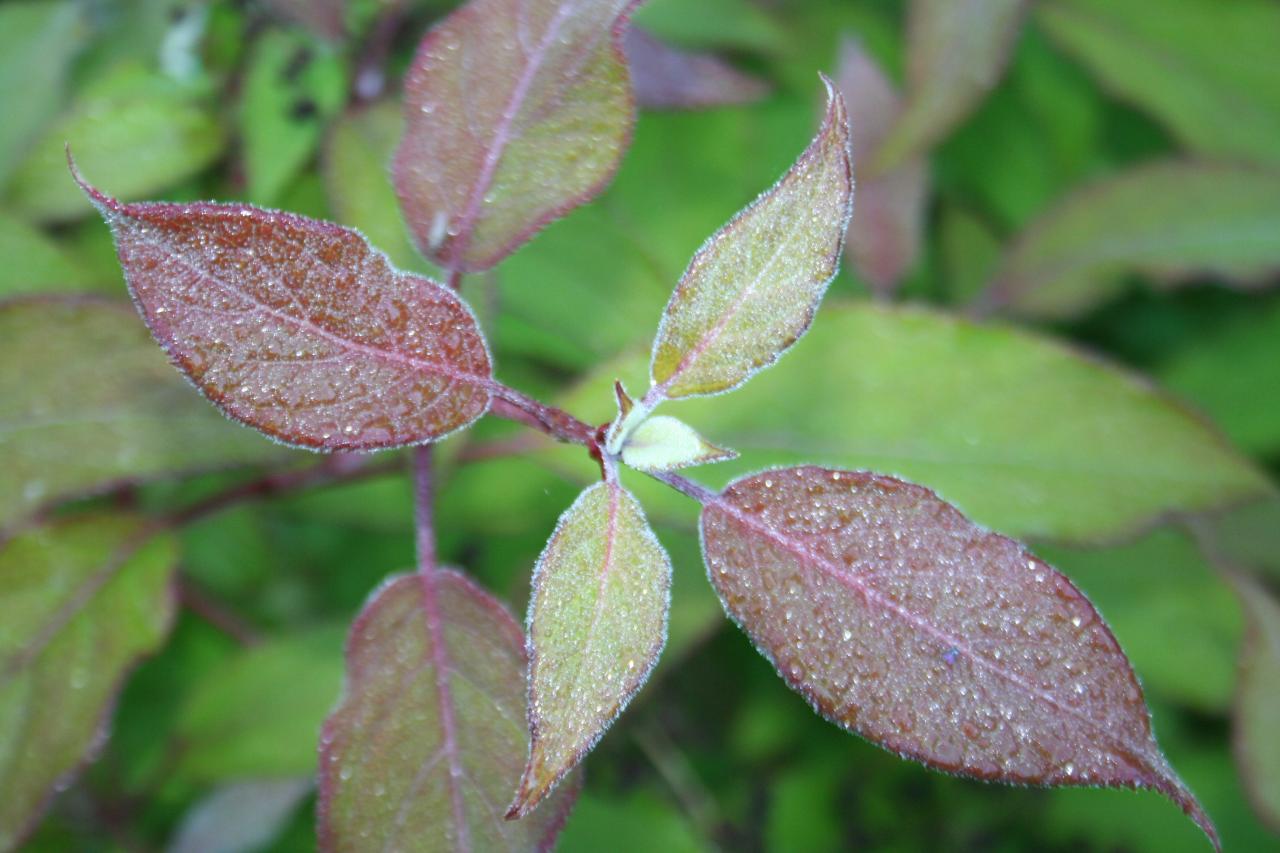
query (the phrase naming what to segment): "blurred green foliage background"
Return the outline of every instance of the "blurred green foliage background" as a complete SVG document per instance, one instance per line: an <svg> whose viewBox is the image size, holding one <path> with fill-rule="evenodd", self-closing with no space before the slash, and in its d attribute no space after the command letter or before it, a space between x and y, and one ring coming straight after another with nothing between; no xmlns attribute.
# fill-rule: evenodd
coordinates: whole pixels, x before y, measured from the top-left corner
<svg viewBox="0 0 1280 853"><path fill-rule="evenodd" d="M1210 189L1190 196L1185 175L1140 191L1121 221L1147 229L1139 256L1108 254L1106 212L1084 211L1079 239L1100 266L1066 292L996 304L1038 334L1056 336L1148 376L1216 424L1254 471L1280 474L1280 138L1280 7L1263 0L1044 0L1024 16L1006 68L987 96L929 151L920 256L908 262L896 298L969 313L1028 232L1079 192L1156 162L1188 164ZM449 2L373 0L334 4L93 0L5 0L0 22L0 299L73 292L122 301L126 293L109 234L67 174L62 145L69 141L86 176L122 198L241 199L358 226L402 267L428 271L407 240L384 166L401 130L395 93L416 41ZM311 789L317 728L340 691L344 629L382 578L413 564L408 471L240 506L180 530L177 545L184 592L168 641L127 679L102 754L62 793L24 850L305 850L315 847ZM703 575L691 507L669 497L650 507L676 568L671 638L656 676L587 762L588 784L561 840L561 851L846 850L1204 850L1205 839L1174 807L1152 793L1004 788L940 776L888 754L819 720L724 619ZM811 136L819 105L815 71L836 72L842 38L854 37L896 82L905 79L906 3L895 0L651 0L636 21L673 45L714 53L769 84L769 94L750 103L689 111L640 111L634 142L612 187L596 201L552 226L493 273L471 277L464 287L494 345L503 381L552 400L591 374L600 391L577 415L611 416L601 380L632 369L692 251L733 213L776 179ZM1143 677L1162 747L1214 818L1229 850L1280 849L1248 800L1231 754L1231 712L1243 622L1235 596L1179 523L1080 545L1067 517L981 502L993 473L971 472L972 515L1031 542L1094 599ZM517 457L489 454L520 433L488 420L444 450L438 513L442 554L522 613L530 568L554 522L592 472L590 460L545 450ZM253 476L253 468L166 480L156 475L224 462L310 464L230 425L212 424L220 451L207 462L128 458L99 480L144 479L107 500L144 512L187 502ZM15 443L3 456L5 524L41 502L46 469L111 448L98 426L36 457ZM1215 522L1237 559L1279 583L1274 485L1269 498ZM13 324L1 372L55 400L75 385L47 363L80 344L30 327L19 353ZM784 380L788 417L876 423L877 411L834 411L840 383L821 389L804 369ZM824 308L870 299L871 284L846 263ZM913 397L912 375L946 367L921 354L882 399ZM244 838L198 847L199 820L244 831ZM812 369L855 372L856 365L801 348ZM840 457L815 431L799 457ZM1005 374L971 376L975 394L998 393ZM390 20L385 81L378 78L378 29ZM729 432L754 418L750 408L723 415ZM1007 436L995 428L978 438L998 448ZM76 472L67 491L94 483ZM198 452L201 432L178 448Z"/></svg>

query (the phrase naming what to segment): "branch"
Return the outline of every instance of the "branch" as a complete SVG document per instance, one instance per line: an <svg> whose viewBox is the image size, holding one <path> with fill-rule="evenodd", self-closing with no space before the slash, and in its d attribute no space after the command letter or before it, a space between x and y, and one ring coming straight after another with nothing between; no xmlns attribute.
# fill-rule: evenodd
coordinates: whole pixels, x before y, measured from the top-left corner
<svg viewBox="0 0 1280 853"><path fill-rule="evenodd" d="M719 497L717 493L698 483L672 472L648 471L649 476L667 485L703 505L715 502Z"/></svg>
<svg viewBox="0 0 1280 853"><path fill-rule="evenodd" d="M177 593L180 604L212 626L233 639L241 646L250 646L260 641L259 632L246 620L205 590L194 579L180 574L177 581Z"/></svg>
<svg viewBox="0 0 1280 853"><path fill-rule="evenodd" d="M260 500L297 490L395 473L402 470L402 461L394 458L375 464L368 464L369 457L363 454L349 453L335 453L325 458L323 462L306 468L272 472L258 479L236 485L167 516L165 520L169 526L182 526L218 513L247 501Z"/></svg>
<svg viewBox="0 0 1280 853"><path fill-rule="evenodd" d="M518 422L538 430L559 441L581 445L593 451L598 451L600 430L580 420L564 410L544 404L512 388L499 384L491 390L494 396L491 414Z"/></svg>
<svg viewBox="0 0 1280 853"><path fill-rule="evenodd" d="M418 571L423 574L429 574L435 571L437 566L436 540L434 530L434 507L433 454L431 445L425 445L413 449L414 511Z"/></svg>

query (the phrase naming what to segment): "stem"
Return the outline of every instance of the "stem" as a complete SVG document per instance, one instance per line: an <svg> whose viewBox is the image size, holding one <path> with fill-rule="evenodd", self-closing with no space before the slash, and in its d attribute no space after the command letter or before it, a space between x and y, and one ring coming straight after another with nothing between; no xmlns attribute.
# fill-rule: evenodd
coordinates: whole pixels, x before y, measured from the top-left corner
<svg viewBox="0 0 1280 853"><path fill-rule="evenodd" d="M368 457L362 454L332 454L319 464L306 468L272 472L254 480L234 486L169 515L165 520L169 526L181 526L213 515L247 501L258 500L301 489L393 473L402 469L399 460L390 460L377 465L367 464Z"/></svg>
<svg viewBox="0 0 1280 853"><path fill-rule="evenodd" d="M660 481L705 506L718 500L719 497L717 493L698 483L672 472L651 471L646 473L655 479Z"/></svg>
<svg viewBox="0 0 1280 853"><path fill-rule="evenodd" d="M436 540L434 530L434 509L433 450L431 445L422 445L413 450L413 469L415 506L414 510L418 571L424 575L434 572L437 566Z"/></svg>
<svg viewBox="0 0 1280 853"><path fill-rule="evenodd" d="M491 412L496 416L522 423L540 431L559 441L582 445L590 449L596 449L598 445L597 429L561 409L543 404L519 391L496 383L491 392L494 396Z"/></svg>
<svg viewBox="0 0 1280 853"><path fill-rule="evenodd" d="M242 617L205 590L193 579L180 575L177 584L177 592L180 603L193 613L243 646L251 646L260 641L259 632Z"/></svg>
<svg viewBox="0 0 1280 853"><path fill-rule="evenodd" d="M368 103L377 100L385 91L387 79L386 66L396 35L405 19L404 2L397 2L376 19L362 48L354 77L353 95L357 102Z"/></svg>

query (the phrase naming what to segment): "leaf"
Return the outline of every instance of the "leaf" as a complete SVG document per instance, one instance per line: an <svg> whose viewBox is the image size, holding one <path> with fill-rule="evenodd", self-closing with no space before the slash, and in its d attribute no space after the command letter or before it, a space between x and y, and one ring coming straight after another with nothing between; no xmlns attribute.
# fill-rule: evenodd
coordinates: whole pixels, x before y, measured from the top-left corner
<svg viewBox="0 0 1280 853"><path fill-rule="evenodd" d="M533 572L533 592L528 614L530 751L528 762L507 818L523 817L532 811L585 756L644 684L655 665L666 639L671 573L670 560L652 532L639 504L623 487L613 481L598 483L583 491L559 521Z"/></svg>
<svg viewBox="0 0 1280 853"><path fill-rule="evenodd" d="M634 0L472 0L435 26L420 46L405 85L406 132L395 159L394 180L403 209L422 252L445 268L468 271L488 269L516 249L546 224L597 195L610 180L632 133L633 103L618 36Z"/></svg>
<svg viewBox="0 0 1280 853"><path fill-rule="evenodd" d="M274 841L313 786L310 778L300 779L258 780L233 783L222 786L196 803L185 815L165 853L251 853L265 848Z"/></svg>
<svg viewBox="0 0 1280 853"><path fill-rule="evenodd" d="M443 569L432 574L395 577L372 596L352 628L347 649L347 684L343 700L326 723L322 739L318 828L321 851L391 849L431 839L433 850L549 850L576 797L578 780L565 786L538 813L518 822L505 821L498 810L517 782L528 742L524 722L524 644L519 627L499 603L459 573Z"/></svg>
<svg viewBox="0 0 1280 853"><path fill-rule="evenodd" d="M808 328L830 280L835 276L853 202L853 172L849 149L848 123L843 100L824 76L829 96L825 120L813 142L778 183L735 217L698 250L667 304L653 347L651 366L652 389L646 397L646 409L656 400L714 394L735 389L762 368L774 363Z"/></svg>
<svg viewBox="0 0 1280 853"><path fill-rule="evenodd" d="M68 520L33 529L0 544L0 790L0 850L15 848L43 811L52 793L65 787L103 743L116 694L125 675L142 656L157 649L167 634L173 611L170 581L177 557L174 542L131 517L102 515Z"/></svg>
<svg viewBox="0 0 1280 853"><path fill-rule="evenodd" d="M691 52L670 46L637 27L627 27L623 42L636 100L641 107L656 109L693 109L755 102L769 93L769 87L765 82L742 72L712 54Z"/></svg>
<svg viewBox="0 0 1280 853"><path fill-rule="evenodd" d="M341 631L325 627L275 638L239 653L209 673L192 691L180 710L173 731L173 750L179 757L173 771L181 779L200 784L228 782L248 778L280 778L312 775L316 770L316 741L323 723L340 692L342 680Z"/></svg>
<svg viewBox="0 0 1280 853"><path fill-rule="evenodd" d="M703 508L701 526L708 572L730 616L741 625L787 683L829 720L892 751L947 772L1006 783L1152 788L1171 798L1220 847L1211 821L1165 760L1154 739L1142 691L1125 656L1095 609L1069 581L1015 542L977 527L927 489L882 475L805 467L775 470L736 481Z"/></svg>
<svg viewBox="0 0 1280 853"><path fill-rule="evenodd" d="M20 159L43 125L57 113L63 99L67 78L73 59L83 45L89 32L85 6L77 2L49 2L9 2L0 7L0 103L5 104L5 119L0 125L0 189L4 185L11 169Z"/></svg>
<svg viewBox="0 0 1280 853"><path fill-rule="evenodd" d="M220 418L173 372L140 323L124 305L84 298L44 298L0 302L0 459L0 535L14 523L45 504L135 480L279 460L284 452Z"/></svg>
<svg viewBox="0 0 1280 853"><path fill-rule="evenodd" d="M948 303L952 305L967 305L979 297L985 288L998 262L1002 246L1000 240L988 223L971 211L958 205L946 205L943 209L937 229L939 262L944 278Z"/></svg>
<svg viewBox="0 0 1280 853"><path fill-rule="evenodd" d="M0 211L0 256L6 260L0 271L0 298L29 293L102 289L103 280L65 249L65 245L52 239L41 230Z"/></svg>
<svg viewBox="0 0 1280 853"><path fill-rule="evenodd" d="M6 205L23 216L42 222L61 222L84 217L93 209L66 175L65 145L72 144L80 161L90 173L111 174L121 198L136 198L162 191L208 167L223 151L227 134L199 91L131 63L116 67L84 89L34 143L29 156L16 168L6 194Z"/></svg>
<svg viewBox="0 0 1280 853"><path fill-rule="evenodd" d="M873 173L886 172L924 153L964 119L987 91L995 86L1006 65L1028 3L1022 0L911 0L907 39L907 96L903 111L869 167Z"/></svg>
<svg viewBox="0 0 1280 853"><path fill-rule="evenodd" d="M130 290L154 336L203 394L232 417L284 443L325 450L385 448L434 441L472 423L488 409L493 375L487 345L468 306L434 281L397 271L356 232L325 222L241 204L124 204L76 177L112 229Z"/></svg>
<svg viewBox="0 0 1280 853"><path fill-rule="evenodd" d="M714 482L765 465L796 464L816 460L833 466L884 471L931 487L978 522L1020 537L1088 542L1112 541L1173 512L1197 512L1231 505L1274 490L1265 477L1200 420L1139 377L1041 336L995 324L978 324L917 308L847 304L828 306L782 368L767 372L737 394L722 399L681 401L674 415L735 448L743 458L707 469ZM643 366L638 359L606 365L592 379L558 402L573 412L600 414L615 377L640 376ZM653 495L679 508L683 498Z"/></svg>
<svg viewBox="0 0 1280 853"><path fill-rule="evenodd" d="M1280 351L1280 299L1273 297L1268 303L1256 305L1249 315L1215 329L1211 334L1188 341L1171 359L1157 369L1162 384L1194 403L1212 417L1234 444L1246 452L1264 457L1280 455L1280 382L1275 381Z"/></svg>
<svg viewBox="0 0 1280 853"><path fill-rule="evenodd" d="M1037 4L1037 22L1065 49L1089 68L1108 92L1140 107L1167 126L1182 144L1195 151L1219 157L1274 164L1280 157L1275 141L1280 136L1280 89L1275 76L1275 45L1280 38L1280 9L1266 0L1235 0L1226 4L1212 0L1165 0L1156 15L1141 4L1115 3L1108 0L1054 0ZM1222 54L1229 44L1229 58Z"/></svg>
<svg viewBox="0 0 1280 853"><path fill-rule="evenodd" d="M1280 266L1280 173L1251 167L1184 162L1163 162L1146 165L1077 191L1031 225L1009 250L996 274L987 302L1027 315L1055 317L1072 316L1118 293L1121 273L1139 271L1169 283L1207 275L1248 286L1268 284Z"/></svg>
<svg viewBox="0 0 1280 853"><path fill-rule="evenodd" d="M402 124L401 109L397 101L384 100L364 107L354 107L338 118L329 129L321 164L321 170L329 206L338 223L360 230L373 245L380 247L397 267L405 270L424 271L423 260L413 245L401 214L390 178L389 167Z"/></svg>
<svg viewBox="0 0 1280 853"><path fill-rule="evenodd" d="M838 84L849 109L851 146L856 168L857 201L848 229L846 249L851 265L877 294L890 294L919 258L924 226L925 204L928 193L928 169L924 158L913 158L887 172L867 174L865 168L901 112L900 98L889 79L857 40L845 36L840 45Z"/></svg>
<svg viewBox="0 0 1280 853"><path fill-rule="evenodd" d="M278 203L282 193L313 157L319 144L324 125L341 109L346 95L347 82L340 58L299 33L286 31L269 31L255 42L247 62L240 99L238 121L247 181L248 200L263 205Z"/></svg>
<svg viewBox="0 0 1280 853"><path fill-rule="evenodd" d="M695 5L679 0L647 0L636 12L637 22L660 38L675 44L699 47L717 46L742 51L777 53L785 50L788 34L770 14L751 0L704 0Z"/></svg>
<svg viewBox="0 0 1280 853"><path fill-rule="evenodd" d="M651 416L629 433L622 444L621 457L627 465L642 471L669 471L736 458L734 452L710 444L691 427L673 417L659 415Z"/></svg>
<svg viewBox="0 0 1280 853"><path fill-rule="evenodd" d="M1235 586L1245 613L1248 627L1240 659L1240 672L1233 732L1235 759L1252 806L1260 818L1275 832L1280 832L1280 742L1276 737L1276 722L1280 711L1280 605L1263 585L1246 575L1232 572L1228 577Z"/></svg>
<svg viewBox="0 0 1280 853"><path fill-rule="evenodd" d="M1210 714L1221 714L1229 708L1236 681L1236 659L1241 633L1240 610L1231 591L1184 533L1163 526L1133 542L1104 548L1036 548L1038 554L1065 574L1104 614L1152 699L1169 701Z"/></svg>

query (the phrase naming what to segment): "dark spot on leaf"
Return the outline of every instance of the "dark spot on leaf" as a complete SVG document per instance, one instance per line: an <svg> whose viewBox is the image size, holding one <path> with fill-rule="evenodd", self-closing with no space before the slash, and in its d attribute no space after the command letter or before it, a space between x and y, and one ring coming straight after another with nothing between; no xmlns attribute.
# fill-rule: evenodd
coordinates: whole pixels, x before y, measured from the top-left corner
<svg viewBox="0 0 1280 853"><path fill-rule="evenodd" d="M294 103L290 111L290 119L301 122L316 117L318 113L318 107L314 100L308 98L304 98Z"/></svg>

